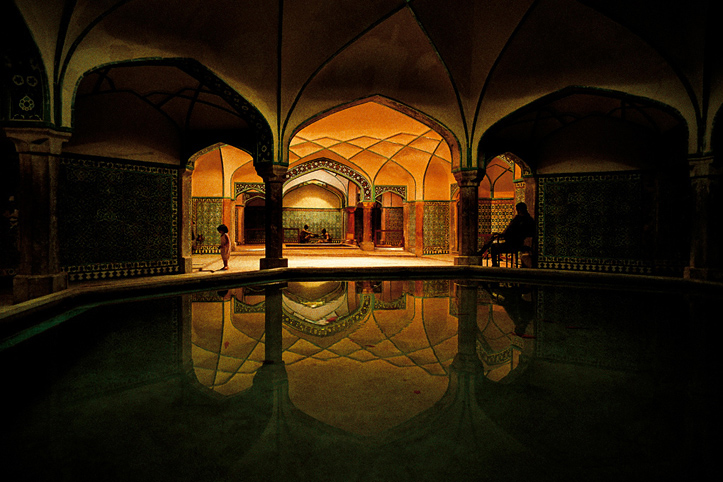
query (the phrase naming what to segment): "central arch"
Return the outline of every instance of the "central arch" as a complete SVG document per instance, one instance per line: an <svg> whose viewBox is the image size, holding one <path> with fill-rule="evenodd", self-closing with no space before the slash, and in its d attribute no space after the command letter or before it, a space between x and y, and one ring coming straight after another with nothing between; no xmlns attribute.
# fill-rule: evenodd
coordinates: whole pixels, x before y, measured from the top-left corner
<svg viewBox="0 0 723 482"><path fill-rule="evenodd" d="M372 185L370 181L360 173L351 167L336 161L325 158L321 158L302 163L288 170L284 176L284 184L303 175L320 170L324 170L338 174L352 182L358 186L360 190L362 201L373 201Z"/></svg>

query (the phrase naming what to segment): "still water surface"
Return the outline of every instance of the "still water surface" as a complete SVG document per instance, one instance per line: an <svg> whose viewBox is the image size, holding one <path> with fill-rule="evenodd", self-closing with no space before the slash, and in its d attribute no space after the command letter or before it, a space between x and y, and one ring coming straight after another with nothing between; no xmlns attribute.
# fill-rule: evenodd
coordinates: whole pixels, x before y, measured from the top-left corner
<svg viewBox="0 0 723 482"><path fill-rule="evenodd" d="M721 299L650 291L636 292L463 280L424 280L291 282L196 293L96 307L0 354L6 376L6 414L0 446L10 480L59 481L99 480L104 481L411 481L552 480L687 480L707 467L712 341L706 339L707 312Z"/></svg>

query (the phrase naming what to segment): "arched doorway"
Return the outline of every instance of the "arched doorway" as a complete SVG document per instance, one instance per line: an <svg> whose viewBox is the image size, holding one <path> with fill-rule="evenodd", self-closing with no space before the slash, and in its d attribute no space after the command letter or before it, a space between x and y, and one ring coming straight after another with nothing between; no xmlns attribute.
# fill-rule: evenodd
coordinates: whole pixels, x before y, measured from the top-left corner
<svg viewBox="0 0 723 482"><path fill-rule="evenodd" d="M568 88L537 100L494 125L481 139L480 150L486 160L511 151L529 163L529 172L521 174L525 181L525 201L535 212L538 225L537 247L539 267L561 269L649 274L682 274L689 253L688 226L690 220L686 218L687 193L689 189L687 156L687 128L681 116L668 107L649 100L620 93L580 88Z"/></svg>
<svg viewBox="0 0 723 482"><path fill-rule="evenodd" d="M242 207L237 206L236 226L241 226L243 229L237 229L236 243L245 245L258 244L264 244L265 240L265 199L258 195L250 194L254 197L245 200ZM239 219L240 215L243 218Z"/></svg>
<svg viewBox="0 0 723 482"><path fill-rule="evenodd" d="M377 206L374 211L373 217L374 243L376 247L393 248L403 248L405 244L404 241L404 198L399 193L388 190L377 196Z"/></svg>
<svg viewBox="0 0 723 482"><path fill-rule="evenodd" d="M310 171L315 169L308 163L320 160L346 168L350 173L335 172L357 184L357 197L347 196L347 238L355 241L365 249L374 249L375 242L385 246L395 245L420 256L427 254L446 254L450 252L451 189L454 182L452 167L460 152L446 130L420 113L384 98L374 97L335 108L305 124L291 137L289 145L290 174L300 165ZM394 230L396 234L387 233L386 238L377 240L384 228ZM396 193L398 197L386 193L386 200L396 199L385 207L382 196L385 192ZM386 223L395 223L392 228Z"/></svg>

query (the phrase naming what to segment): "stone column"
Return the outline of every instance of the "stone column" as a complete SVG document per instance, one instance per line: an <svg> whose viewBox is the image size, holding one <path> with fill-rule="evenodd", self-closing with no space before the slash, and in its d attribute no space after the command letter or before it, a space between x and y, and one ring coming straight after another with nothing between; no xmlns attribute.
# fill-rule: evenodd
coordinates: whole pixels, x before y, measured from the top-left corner
<svg viewBox="0 0 723 482"><path fill-rule="evenodd" d="M691 216L691 244L690 265L685 268L685 277L715 281L723 281L723 254L721 248L723 244L723 198L721 194L721 179L723 175L723 167L720 162L716 163L712 155L703 157L690 157L689 162L694 211Z"/></svg>
<svg viewBox="0 0 723 482"><path fill-rule="evenodd" d="M68 275L60 269L57 208L59 160L62 144L70 138L70 134L46 128L5 128L6 137L14 143L18 153L20 171L17 201L19 215L18 222L20 259L17 273L13 280L13 290L14 302L18 303L66 289L68 285Z"/></svg>
<svg viewBox="0 0 723 482"><path fill-rule="evenodd" d="M192 273L192 224L194 220L192 218L192 200L191 191L192 171L187 169L180 174L180 219L179 254L180 252L179 267L181 273Z"/></svg>
<svg viewBox="0 0 723 482"><path fill-rule="evenodd" d="M264 364L270 364L283 365L282 352L283 352L282 341L282 290L286 285L286 283L274 283L265 287L265 355Z"/></svg>
<svg viewBox="0 0 723 482"><path fill-rule="evenodd" d="M287 166L271 165L267 166L256 166L260 176L264 179L265 187L265 204L266 214L265 237L265 257L260 260L260 269L269 269L288 266L288 259L283 258L283 218L282 213L283 189L284 175L288 169Z"/></svg>
<svg viewBox="0 0 723 482"><path fill-rule="evenodd" d="M374 202L362 202L363 210L363 222L364 220L363 238L360 244L361 249L365 251L374 251L374 242L372 238L372 210L375 204Z"/></svg>
<svg viewBox="0 0 723 482"><path fill-rule="evenodd" d="M480 263L480 258L476 254L478 249L477 245L478 233L478 189L481 173L477 170L470 171L457 171L454 175L460 190L459 199L460 212L459 217L460 232L458 233L459 245L459 256L455 257L454 262L455 265L471 265Z"/></svg>
<svg viewBox="0 0 723 482"><path fill-rule="evenodd" d="M478 302L477 291L477 283L465 280L458 280L455 284L455 300L457 305L458 319L459 324L458 331L458 352L454 360L453 365L459 370L469 372L474 372L482 368L482 364L477 354L477 334L479 330L477 319Z"/></svg>
<svg viewBox="0 0 723 482"><path fill-rule="evenodd" d="M353 242L355 239L355 213L356 207L345 207L344 211L346 215L345 233L344 242Z"/></svg>

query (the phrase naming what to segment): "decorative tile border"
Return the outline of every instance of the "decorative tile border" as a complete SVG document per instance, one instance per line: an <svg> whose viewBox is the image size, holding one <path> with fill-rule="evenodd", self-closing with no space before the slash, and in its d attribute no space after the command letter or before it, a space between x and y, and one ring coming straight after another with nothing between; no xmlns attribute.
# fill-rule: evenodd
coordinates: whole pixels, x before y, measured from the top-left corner
<svg viewBox="0 0 723 482"><path fill-rule="evenodd" d="M407 186L395 185L374 185L374 198L376 199L380 196L386 192L390 192L400 195L405 202L407 199Z"/></svg>
<svg viewBox="0 0 723 482"><path fill-rule="evenodd" d="M373 295L369 294L360 294L359 307L353 312L346 315L327 325L317 325L303 321L285 312L282 313L282 322L287 325L303 333L316 336L328 336L336 334L343 331L349 327L366 320L373 310Z"/></svg>
<svg viewBox="0 0 723 482"><path fill-rule="evenodd" d="M370 182L361 174L350 167L335 161L327 159L318 159L303 163L293 168L288 170L284 176L285 181L291 180L307 173L322 169L337 173L354 182L359 186L363 194L362 201L373 201L372 194L372 187Z"/></svg>
<svg viewBox="0 0 723 482"><path fill-rule="evenodd" d="M240 194L249 192L252 193L265 193L265 183L252 183L234 182L234 199L238 197Z"/></svg>

